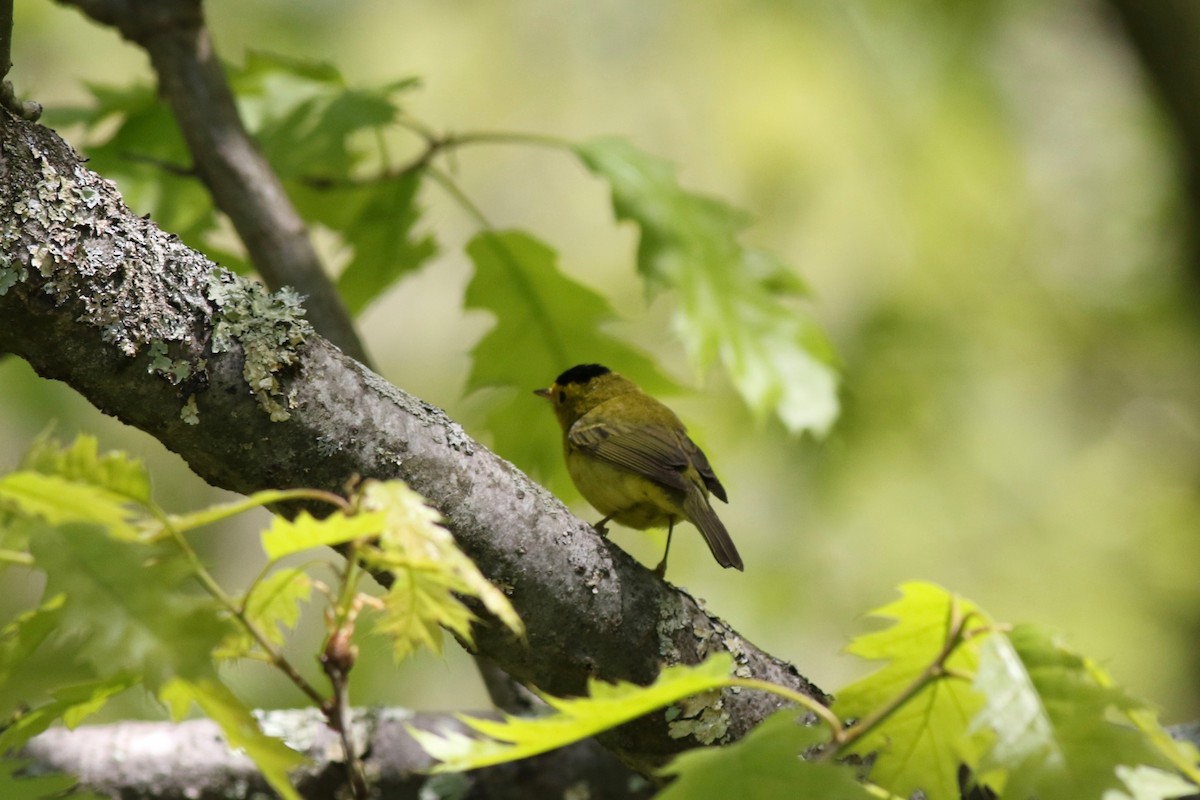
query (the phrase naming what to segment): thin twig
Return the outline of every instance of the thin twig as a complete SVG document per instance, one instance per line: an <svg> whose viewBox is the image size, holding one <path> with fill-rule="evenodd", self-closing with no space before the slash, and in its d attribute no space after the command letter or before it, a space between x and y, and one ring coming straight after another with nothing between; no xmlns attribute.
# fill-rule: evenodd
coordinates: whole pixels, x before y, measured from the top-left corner
<svg viewBox="0 0 1200 800"><path fill-rule="evenodd" d="M356 800L367 800L369 789L353 737L352 718L349 696L349 675L357 660L358 650L352 641L358 614L362 607L357 598L357 587L362 574L356 547L352 546L347 555L341 582L341 595L330 617L330 633L320 659L323 669L330 680L333 691L332 698L321 706L331 728L339 734L344 754L344 764L351 793Z"/></svg>
<svg viewBox="0 0 1200 800"><path fill-rule="evenodd" d="M359 178L338 178L315 175L302 177L301 181L306 185L319 190L337 188L349 188L374 185L401 179L415 172L422 171L429 167L437 156L450 153L466 146L486 144L521 144L565 148L570 144L562 139L537 134L513 132L487 132L483 131L461 134L436 134L411 122L403 124L425 141L425 145L420 153L402 165Z"/></svg>

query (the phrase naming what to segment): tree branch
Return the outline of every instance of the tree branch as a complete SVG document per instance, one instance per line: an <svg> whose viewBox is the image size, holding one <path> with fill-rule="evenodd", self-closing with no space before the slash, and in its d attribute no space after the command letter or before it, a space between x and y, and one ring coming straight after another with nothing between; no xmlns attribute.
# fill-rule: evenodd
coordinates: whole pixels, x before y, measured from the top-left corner
<svg viewBox="0 0 1200 800"><path fill-rule="evenodd" d="M131 722L47 731L31 741L20 756L35 763L39 772L64 772L78 777L85 788L130 800L239 800L270 796L270 789L247 757L229 749L218 726L208 719L179 723ZM371 711L355 711L353 723L364 753L363 768L372 779L373 797L383 800L405 800L446 795L479 797L519 800L532 797L567 797L568 791L597 800L635 800L652 794L652 785L623 769L613 756L591 740L521 762L450 776L426 775L434 762L409 735L407 727L440 732L473 733L452 715L410 712L401 710ZM260 718L263 727L302 751L312 762L293 776L303 797L321 800L336 796L345 781L343 764L334 758L340 751L333 733L317 710L263 712Z"/></svg>
<svg viewBox="0 0 1200 800"><path fill-rule="evenodd" d="M284 187L243 126L213 42L205 23L200 0L157 0L147 3L118 0L59 0L75 6L96 21L117 28L123 36L145 49L157 74L160 91L172 109L196 165L197 172L208 187L216 206L229 217L266 284L274 289L292 285L304 297L310 318L317 330L354 359L370 363L350 317L316 254L304 223L287 196Z"/></svg>
<svg viewBox="0 0 1200 800"><path fill-rule="evenodd" d="M443 412L389 384L311 332L283 297L267 298L255 285L232 276L127 209L111 184L83 167L69 147L50 130L0 114L0 292L0 347L26 359L41 375L65 381L102 410L155 436L211 484L244 493L268 487L310 487L339 492L350 476L403 479L441 511L460 546L509 597L527 626L527 640L515 640L501 625L482 622L475 630L477 649L518 680L558 695L579 695L590 677L648 683L666 663L697 663L714 652L732 652L741 675L777 683L822 700L826 697L790 665L762 651L704 609L691 595L664 582L574 516L551 494L473 440ZM603 742L629 764L645 772L684 749L739 738L782 704L779 699L758 692L729 690L692 720L652 714L609 735Z"/></svg>

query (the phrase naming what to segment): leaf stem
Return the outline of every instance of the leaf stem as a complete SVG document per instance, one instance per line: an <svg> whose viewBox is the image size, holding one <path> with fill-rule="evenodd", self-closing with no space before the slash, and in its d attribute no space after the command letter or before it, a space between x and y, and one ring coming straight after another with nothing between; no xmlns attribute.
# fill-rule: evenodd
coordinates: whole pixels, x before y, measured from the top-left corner
<svg viewBox="0 0 1200 800"><path fill-rule="evenodd" d="M744 678L732 678L725 684L728 686L755 689L768 692L784 698L806 709L822 720L832 730L834 741L838 740L843 728L841 721L829 708L815 699L789 688L758 679Z"/></svg>
<svg viewBox="0 0 1200 800"><path fill-rule="evenodd" d="M299 500L314 500L328 503L339 510L346 511L350 510L350 503L344 497L332 492L316 489L300 488L298 489L270 490L257 492L242 499L225 505L213 507L200 512L180 516L163 514L154 509L155 515L166 527L167 523L179 533L212 524L256 508L278 503Z"/></svg>
<svg viewBox="0 0 1200 800"><path fill-rule="evenodd" d="M272 665L281 670L296 687L321 708L327 700L296 669L279 650L246 615L245 610L218 584L180 530L175 527L170 517L154 505L150 510L158 519L190 564L194 575L203 588L231 614L263 649Z"/></svg>

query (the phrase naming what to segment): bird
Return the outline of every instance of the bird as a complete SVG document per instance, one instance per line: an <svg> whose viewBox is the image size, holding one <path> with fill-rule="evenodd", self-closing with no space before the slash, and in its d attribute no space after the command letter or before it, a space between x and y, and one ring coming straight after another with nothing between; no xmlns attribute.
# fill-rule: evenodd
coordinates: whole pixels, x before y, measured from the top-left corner
<svg viewBox="0 0 1200 800"><path fill-rule="evenodd" d="M641 390L633 381L597 363L575 365L561 373L548 388L535 389L534 393L550 402L562 430L564 455L568 472L583 497L604 517L593 527L604 537L610 521L638 530L666 527L669 532L662 560L654 570L657 577L664 578L674 526L680 521L689 521L701 532L715 559L723 567L744 570L743 562L726 529L709 502L710 495L728 503L726 491L712 469L704 452L689 438L685 426L667 406Z"/></svg>

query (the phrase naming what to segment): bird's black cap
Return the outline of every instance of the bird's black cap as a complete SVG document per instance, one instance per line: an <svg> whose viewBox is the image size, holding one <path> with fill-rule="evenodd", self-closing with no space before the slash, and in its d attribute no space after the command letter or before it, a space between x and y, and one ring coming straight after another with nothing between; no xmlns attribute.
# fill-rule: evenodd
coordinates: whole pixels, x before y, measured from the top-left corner
<svg viewBox="0 0 1200 800"><path fill-rule="evenodd" d="M596 377L610 373L611 369L599 364L581 364L573 367L565 371L555 379L555 383L560 386L571 384L584 384Z"/></svg>

